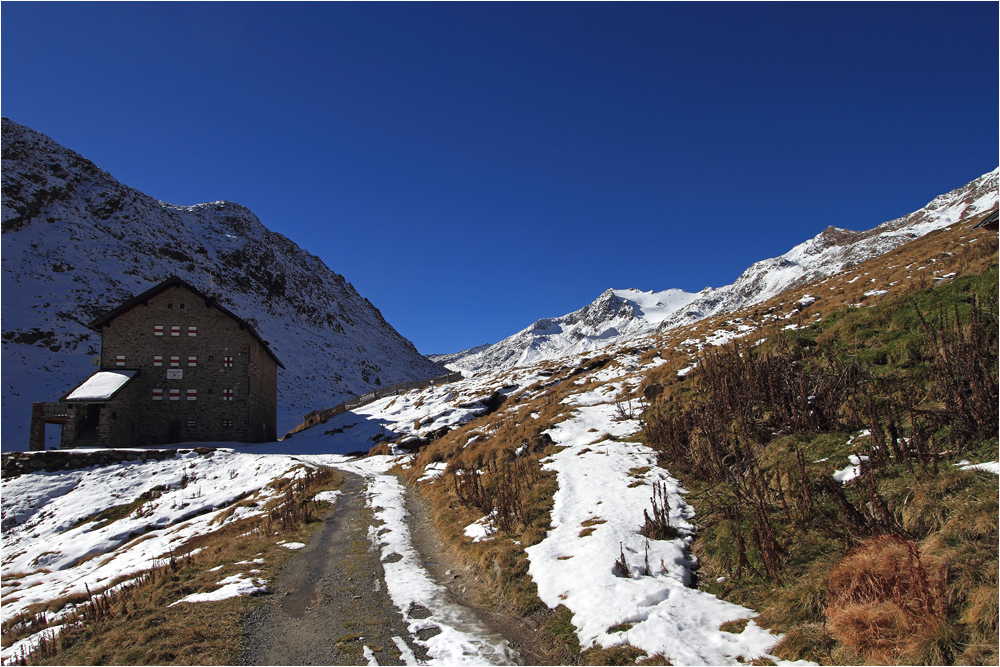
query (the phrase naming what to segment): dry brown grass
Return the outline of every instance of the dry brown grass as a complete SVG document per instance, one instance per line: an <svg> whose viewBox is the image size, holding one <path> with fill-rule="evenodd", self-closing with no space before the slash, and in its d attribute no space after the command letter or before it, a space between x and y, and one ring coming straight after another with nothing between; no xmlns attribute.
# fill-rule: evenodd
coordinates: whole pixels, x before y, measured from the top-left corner
<svg viewBox="0 0 1000 667"><path fill-rule="evenodd" d="M831 573L826 614L832 634L871 663L882 664L906 663L923 653L927 644L932 641L944 623L947 606L944 572L941 564L920 557L916 543L891 536L882 536L865 542L842 559Z"/></svg>
<svg viewBox="0 0 1000 667"><path fill-rule="evenodd" d="M280 495L268 501L266 515L229 523L210 533L194 537L152 569L134 576L134 583L112 593L105 592L120 581L110 582L107 588L61 599L30 609L26 615L3 624L4 639L12 641L46 627L37 614L43 607L55 612L72 602L80 605L58 638L45 644L32 655L24 656L20 663L43 664L235 664L242 650L244 617L255 602L251 597L169 606L186 595L216 589L218 580L247 570L236 562L264 558L264 564L253 564L260 579L272 580L297 552L278 546L275 541L305 541L322 524L314 519L321 508L310 500L319 491L339 487L342 477L328 467L292 482L282 478L271 485ZM189 555L196 549L202 549L196 556ZM221 564L221 570L208 571Z"/></svg>

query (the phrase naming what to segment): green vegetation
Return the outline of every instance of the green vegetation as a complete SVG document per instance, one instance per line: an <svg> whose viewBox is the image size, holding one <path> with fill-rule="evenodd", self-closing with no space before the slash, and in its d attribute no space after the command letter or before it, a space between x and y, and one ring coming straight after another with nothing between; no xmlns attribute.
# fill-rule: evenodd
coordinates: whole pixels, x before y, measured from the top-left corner
<svg viewBox="0 0 1000 667"><path fill-rule="evenodd" d="M997 268L872 307L830 313L819 323L774 334L755 347L736 342L708 355L688 378L670 380L645 415L645 440L660 453L662 464L682 480L697 511L699 536L695 546L703 589L759 611L758 623L787 634L774 652L787 660L803 658L827 664L977 664L998 662L998 530L997 477L990 473L961 470L957 462L998 460ZM854 463L860 475L832 477Z"/></svg>

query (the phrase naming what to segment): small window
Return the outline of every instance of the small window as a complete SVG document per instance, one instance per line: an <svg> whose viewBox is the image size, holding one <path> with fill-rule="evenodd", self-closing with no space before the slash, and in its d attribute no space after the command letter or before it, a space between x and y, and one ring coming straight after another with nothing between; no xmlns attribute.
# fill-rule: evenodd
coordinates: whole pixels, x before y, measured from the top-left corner
<svg viewBox="0 0 1000 667"><path fill-rule="evenodd" d="M185 304L184 303L180 303L179 306L180 309L184 309L185 308Z"/></svg>
<svg viewBox="0 0 1000 667"><path fill-rule="evenodd" d="M180 326L178 325L171 325L171 336L175 337L179 337L180 335Z"/></svg>
<svg viewBox="0 0 1000 667"><path fill-rule="evenodd" d="M232 368L233 366L233 357L231 356L224 356L223 361L223 366L226 368Z"/></svg>
<svg viewBox="0 0 1000 667"><path fill-rule="evenodd" d="M152 391L152 400L157 401L163 401L163 388L153 388Z"/></svg>
<svg viewBox="0 0 1000 667"><path fill-rule="evenodd" d="M180 400L180 389L169 389L169 400L174 401Z"/></svg>
<svg viewBox="0 0 1000 667"><path fill-rule="evenodd" d="M197 389L186 389L187 401L192 401L197 400Z"/></svg>
<svg viewBox="0 0 1000 667"><path fill-rule="evenodd" d="M197 356L189 356L187 360L187 363L188 367L196 367L197 365Z"/></svg>
<svg viewBox="0 0 1000 667"><path fill-rule="evenodd" d="M115 361L115 365L119 367L124 367L126 364L126 355L116 355Z"/></svg>
<svg viewBox="0 0 1000 667"><path fill-rule="evenodd" d="M225 427L232 427L233 425L233 420L222 420L222 426Z"/></svg>
<svg viewBox="0 0 1000 667"><path fill-rule="evenodd" d="M185 422L186 429L187 428L195 428L196 426L196 421L194 420L189 420Z"/></svg>
<svg viewBox="0 0 1000 667"><path fill-rule="evenodd" d="M214 361L214 355L209 355L208 360L210 361Z"/></svg>
<svg viewBox="0 0 1000 667"><path fill-rule="evenodd" d="M172 309L173 308L173 304L172 303L168 303L167 306L168 309Z"/></svg>
<svg viewBox="0 0 1000 667"><path fill-rule="evenodd" d="M153 358L153 366L158 367L162 367L163 363L163 356L161 355L154 355Z"/></svg>
<svg viewBox="0 0 1000 667"><path fill-rule="evenodd" d="M189 326L188 329L188 335L189 337L193 337L197 336L197 326Z"/></svg>
<svg viewBox="0 0 1000 667"><path fill-rule="evenodd" d="M180 367L179 356L171 356L170 359L170 366L173 367Z"/></svg>
<svg viewBox="0 0 1000 667"><path fill-rule="evenodd" d="M154 325L154 335L157 336L163 336L164 334L164 326L162 325Z"/></svg>
<svg viewBox="0 0 1000 667"><path fill-rule="evenodd" d="M223 389L223 401L232 401L234 394L234 389Z"/></svg>

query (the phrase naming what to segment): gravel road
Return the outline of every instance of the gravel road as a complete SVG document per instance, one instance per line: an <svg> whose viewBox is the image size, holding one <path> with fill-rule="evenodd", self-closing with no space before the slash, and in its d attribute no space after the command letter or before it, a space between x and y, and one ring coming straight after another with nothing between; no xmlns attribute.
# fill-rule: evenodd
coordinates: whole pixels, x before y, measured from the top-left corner
<svg viewBox="0 0 1000 667"><path fill-rule="evenodd" d="M344 485L333 511L324 518L324 524L296 559L287 565L272 587L273 595L253 611L244 628L246 647L240 663L248 665L369 665L369 655L381 665L411 664L427 657L424 649L414 642L385 588L382 565L367 535L372 513L366 506L365 480L356 474L343 472Z"/></svg>

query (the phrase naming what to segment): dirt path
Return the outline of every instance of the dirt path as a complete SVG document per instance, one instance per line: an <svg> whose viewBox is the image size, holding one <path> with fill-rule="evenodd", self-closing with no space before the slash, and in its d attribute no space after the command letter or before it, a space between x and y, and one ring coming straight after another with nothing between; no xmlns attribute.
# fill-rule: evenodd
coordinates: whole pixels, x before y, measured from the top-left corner
<svg viewBox="0 0 1000 667"><path fill-rule="evenodd" d="M255 609L245 626L246 648L241 664L292 665L368 665L369 655L382 665L400 665L426 658L425 650L414 642L403 619L386 592L382 564L367 535L372 513L366 506L365 480L356 474L343 472L344 484L336 505L300 556L287 565L272 587L273 596Z"/></svg>
<svg viewBox="0 0 1000 667"><path fill-rule="evenodd" d="M407 490L406 505L411 536L414 546L420 554L425 568L437 583L445 587L450 601L467 609L489 630L507 639L517 664L532 665L557 665L574 664L579 659L562 646L544 639L536 630L549 616L547 610L526 618L508 613L501 607L487 605L482 602L489 598L488 591L489 583L442 545L433 528L426 503L412 488Z"/></svg>

